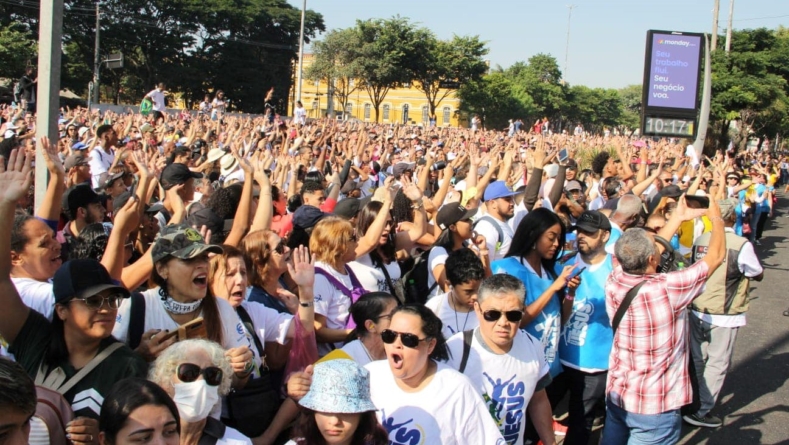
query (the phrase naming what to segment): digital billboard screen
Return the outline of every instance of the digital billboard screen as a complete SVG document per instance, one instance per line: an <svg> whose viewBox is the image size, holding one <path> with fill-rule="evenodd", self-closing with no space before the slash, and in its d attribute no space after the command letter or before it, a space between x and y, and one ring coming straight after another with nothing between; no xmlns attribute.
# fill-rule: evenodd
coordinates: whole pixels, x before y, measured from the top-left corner
<svg viewBox="0 0 789 445"><path fill-rule="evenodd" d="M647 82L645 82L647 107L672 108L686 110L694 110L697 105L698 90L703 39L702 35L691 35L675 33L663 33L653 32L648 47L648 69Z"/></svg>

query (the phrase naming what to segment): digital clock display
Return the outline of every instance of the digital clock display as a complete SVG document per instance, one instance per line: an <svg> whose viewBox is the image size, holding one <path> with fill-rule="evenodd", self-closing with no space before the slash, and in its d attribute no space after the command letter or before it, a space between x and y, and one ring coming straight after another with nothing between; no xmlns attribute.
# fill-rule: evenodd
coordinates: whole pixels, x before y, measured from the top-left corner
<svg viewBox="0 0 789 445"><path fill-rule="evenodd" d="M666 136L689 137L694 137L696 125L695 119L694 119L652 116L645 116L643 130L644 135Z"/></svg>

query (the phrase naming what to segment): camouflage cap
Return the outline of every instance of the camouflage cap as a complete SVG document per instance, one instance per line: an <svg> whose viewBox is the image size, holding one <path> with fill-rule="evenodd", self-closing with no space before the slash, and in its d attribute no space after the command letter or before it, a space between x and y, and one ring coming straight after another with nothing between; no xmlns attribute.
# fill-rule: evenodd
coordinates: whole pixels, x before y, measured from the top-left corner
<svg viewBox="0 0 789 445"><path fill-rule="evenodd" d="M154 264L171 256L181 259L189 259L194 258L206 252L213 253L222 253L223 249L218 245L207 244L200 233L196 230L186 225L170 225L156 238L152 252L152 257Z"/></svg>

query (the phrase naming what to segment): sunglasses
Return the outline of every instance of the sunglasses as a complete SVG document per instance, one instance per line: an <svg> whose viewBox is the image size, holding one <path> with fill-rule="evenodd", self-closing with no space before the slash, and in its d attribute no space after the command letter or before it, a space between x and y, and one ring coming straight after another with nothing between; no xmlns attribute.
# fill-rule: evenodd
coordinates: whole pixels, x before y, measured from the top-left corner
<svg viewBox="0 0 789 445"><path fill-rule="evenodd" d="M177 374L178 378L181 382L188 383L196 381L199 377L202 374L206 383L210 386L217 386L221 384L223 376L223 372L219 367L211 366L201 369L198 365L190 363L182 363L177 368Z"/></svg>
<svg viewBox="0 0 789 445"><path fill-rule="evenodd" d="M402 343L405 347L412 348L417 348L420 341L426 341L430 339L430 336L423 339L419 339L415 334L397 332L389 329L384 329L381 334L382 341L386 344L390 344L394 343L397 337L400 337Z"/></svg>
<svg viewBox="0 0 789 445"><path fill-rule="evenodd" d="M285 252L286 244L285 246L284 240L281 240L273 250L276 253L280 255L283 255Z"/></svg>
<svg viewBox="0 0 789 445"><path fill-rule="evenodd" d="M520 322L524 315L523 311L515 310L505 312L497 310L489 310L483 312L483 317L486 321L491 322L496 322L504 315L509 322Z"/></svg>
<svg viewBox="0 0 789 445"><path fill-rule="evenodd" d="M118 309L121 303L125 296L121 294L112 294L106 297L99 295L94 295L89 297L83 298L76 298L72 301L78 300L83 302L89 309L95 310L99 310L103 306L105 301L109 309Z"/></svg>

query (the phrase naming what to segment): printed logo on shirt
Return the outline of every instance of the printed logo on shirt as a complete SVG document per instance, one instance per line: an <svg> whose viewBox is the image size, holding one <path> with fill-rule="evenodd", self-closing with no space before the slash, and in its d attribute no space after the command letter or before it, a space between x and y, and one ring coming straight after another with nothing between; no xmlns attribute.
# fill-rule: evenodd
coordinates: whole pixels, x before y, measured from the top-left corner
<svg viewBox="0 0 789 445"><path fill-rule="evenodd" d="M584 300L578 302L577 306L574 310L562 334L565 344L580 346L584 346L588 328L589 321L594 313L594 306Z"/></svg>
<svg viewBox="0 0 789 445"><path fill-rule="evenodd" d="M503 437L506 443L511 444L515 444L519 437L520 432L527 401L524 396L525 390L525 386L523 382L513 382L516 377L515 375L505 381L501 379L493 379L486 373L482 373L492 388L490 395L487 391L483 394L483 398L491 415L498 426Z"/></svg>
<svg viewBox="0 0 789 445"><path fill-rule="evenodd" d="M419 426L412 423L415 419L410 419L402 423L395 424L395 419L392 417L386 417L385 412L382 412L383 426L386 430L389 436L389 441L390 445L422 445L424 436L423 432Z"/></svg>
<svg viewBox="0 0 789 445"><path fill-rule="evenodd" d="M87 408L95 412L97 416L100 414L101 409L104 399L100 393L91 387L90 389L84 390L76 394L72 403L72 409L74 412Z"/></svg>
<svg viewBox="0 0 789 445"><path fill-rule="evenodd" d="M241 335L246 336L246 332L242 324L240 323L238 323L236 327L236 330L239 335Z"/></svg>
<svg viewBox="0 0 789 445"><path fill-rule="evenodd" d="M557 334L557 328L559 321L559 315L547 315L543 313L541 322L535 325L535 329L539 337L544 348L544 352L545 360L549 363L553 363L556 358L556 354L557 348L555 347L558 343L556 338Z"/></svg>

